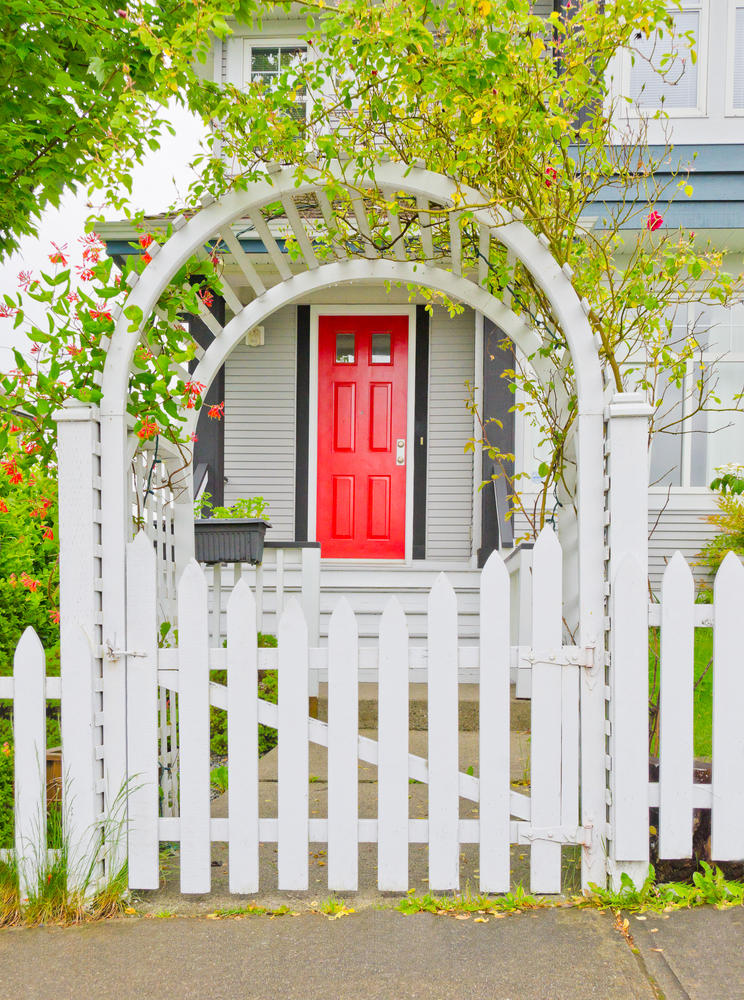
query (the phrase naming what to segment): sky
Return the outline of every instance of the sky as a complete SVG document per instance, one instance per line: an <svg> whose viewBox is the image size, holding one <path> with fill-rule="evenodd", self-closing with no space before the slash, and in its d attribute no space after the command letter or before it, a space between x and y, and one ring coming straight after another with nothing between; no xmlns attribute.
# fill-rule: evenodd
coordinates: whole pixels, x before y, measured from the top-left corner
<svg viewBox="0 0 744 1000"><path fill-rule="evenodd" d="M183 108L172 105L168 117L176 132L175 136L163 135L159 152L148 154L142 166L135 170L131 204L133 210L141 208L150 213L163 212L176 198L184 196L194 176L188 165L198 151L200 140L205 131L201 123ZM48 272L54 270L48 259L51 242L68 245L72 265L81 263L81 247L77 239L85 232L85 221L94 210L88 206L88 194L84 190L77 193L68 191L63 195L59 208L45 211L38 228L39 236L23 238L19 251L0 263L0 295L17 293L19 271L32 271L36 276L41 268ZM13 346L26 352L30 343L20 327L14 331L12 319L0 318L0 372L15 367L12 352ZM120 217L119 213L107 212L108 220Z"/></svg>

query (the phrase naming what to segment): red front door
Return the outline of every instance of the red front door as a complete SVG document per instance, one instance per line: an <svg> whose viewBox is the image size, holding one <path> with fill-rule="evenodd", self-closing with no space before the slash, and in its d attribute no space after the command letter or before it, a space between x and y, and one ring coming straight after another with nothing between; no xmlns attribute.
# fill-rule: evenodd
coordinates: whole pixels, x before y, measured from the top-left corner
<svg viewBox="0 0 744 1000"><path fill-rule="evenodd" d="M324 558L403 558L405 554L405 508L407 441L408 318L404 316L321 316L319 320L318 406L317 536Z"/></svg>

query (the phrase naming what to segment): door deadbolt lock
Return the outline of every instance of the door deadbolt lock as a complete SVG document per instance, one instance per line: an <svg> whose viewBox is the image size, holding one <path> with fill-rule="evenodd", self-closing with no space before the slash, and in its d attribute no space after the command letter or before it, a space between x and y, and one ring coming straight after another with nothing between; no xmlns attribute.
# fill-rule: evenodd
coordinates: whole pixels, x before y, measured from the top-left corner
<svg viewBox="0 0 744 1000"><path fill-rule="evenodd" d="M397 439L396 446L396 465L405 465L405 439Z"/></svg>

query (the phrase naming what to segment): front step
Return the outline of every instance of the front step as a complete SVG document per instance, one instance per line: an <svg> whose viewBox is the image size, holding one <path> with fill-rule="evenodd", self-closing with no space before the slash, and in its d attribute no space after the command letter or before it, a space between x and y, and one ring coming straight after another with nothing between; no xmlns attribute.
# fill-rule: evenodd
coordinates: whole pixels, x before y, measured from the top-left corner
<svg viewBox="0 0 744 1000"><path fill-rule="evenodd" d="M460 732L474 732L479 730L479 704L477 684L459 684L458 716ZM425 684L416 683L409 685L409 730L419 731L428 729L427 688ZM359 684L359 729L377 729L378 720L377 684L364 682ZM514 686L511 686L510 710L511 730L517 732L530 732L530 701L523 699L516 699ZM321 721L328 721L328 696L327 683L320 683L317 703L318 717Z"/></svg>

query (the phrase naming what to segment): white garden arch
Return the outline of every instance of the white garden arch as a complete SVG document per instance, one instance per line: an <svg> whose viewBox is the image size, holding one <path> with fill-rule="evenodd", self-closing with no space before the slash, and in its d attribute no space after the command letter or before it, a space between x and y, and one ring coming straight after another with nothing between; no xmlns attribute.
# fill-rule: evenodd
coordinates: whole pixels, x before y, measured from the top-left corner
<svg viewBox="0 0 744 1000"><path fill-rule="evenodd" d="M126 495L130 450L126 411L129 375L142 327L181 265L216 240L224 242L252 292L245 304L226 281L224 299L235 315L223 328L206 310L201 314L215 337L199 361L193 377L208 386L242 336L283 306L331 285L404 283L437 290L490 318L533 361L538 377L550 378L551 362L534 353L543 342L524 320L486 289L486 270L491 240L501 245L526 269L543 292L568 345L575 373L578 401L576 441L578 535L576 549L578 588L578 645L595 650L594 667L583 674L581 689L581 755L582 823L604 828L606 790L603 663L605 599L604 480L604 391L598 354L584 306L571 284L571 269L559 267L544 244L512 213L498 206L471 210L479 238L481 263L476 274L463 269L458 206L484 204L484 197L422 167L382 161L369 176L348 178L351 165L335 164L328 169L333 182L346 185L362 249L351 255L342 241L335 241L332 260L319 260L314 248L319 225L336 234L339 225L326 190L328 175L320 172L299 183L293 168L271 168L268 177L206 203L191 219L176 219L173 234L161 248L154 244L147 249L153 260L134 281L124 307L141 309L142 323L136 329L121 310L107 352L100 407L102 611L103 685L107 784L113 796L126 775L124 658L127 615L126 544L131 538L131 513ZM383 255L376 249L374 227L364 202L364 188L380 190L387 201L404 198L420 217L414 253L409 257L411 242L400 238L400 224L394 212L385 220L394 248ZM242 220L253 225L275 267L271 278L258 274L231 227ZM271 233L261 209L280 202L301 254L292 264ZM188 494L175 507L176 548L181 565L193 555L193 516ZM449 256L435 260L430 233L421 220L440 208L449 209ZM600 837L584 856L584 878L601 881L605 871ZM313 219L300 215L297 197L315 197L318 209ZM192 431L196 417L192 411L185 429Z"/></svg>

